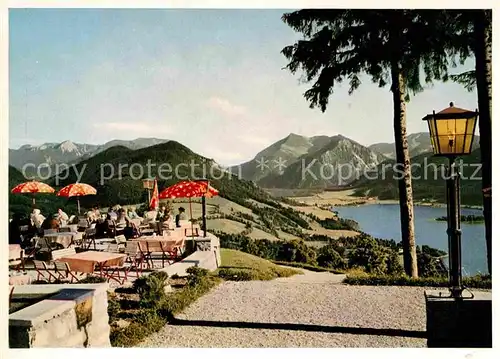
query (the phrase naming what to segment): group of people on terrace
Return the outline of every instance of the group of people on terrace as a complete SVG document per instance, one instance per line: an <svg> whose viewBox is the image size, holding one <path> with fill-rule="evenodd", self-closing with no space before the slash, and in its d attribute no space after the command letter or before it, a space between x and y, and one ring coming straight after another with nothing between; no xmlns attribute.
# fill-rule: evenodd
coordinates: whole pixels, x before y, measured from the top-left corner
<svg viewBox="0 0 500 359"><path fill-rule="evenodd" d="M101 235L105 233L109 225L108 221L112 221L117 228L123 229L123 233L127 238L131 238L137 235L138 231L138 224L144 221L156 221L162 223L162 225L171 227L175 225L177 227L181 226L180 221L186 219L184 207L180 207L177 215L175 215L175 223L170 209L165 206L160 207L157 211L145 211L142 218L136 211L136 206L121 207L119 204L109 208L107 213L102 213L99 207L95 206L87 212L84 217L89 225L95 227L97 236ZM82 218L75 215L69 216L61 207L55 214L45 217L38 208L33 208L32 212L28 215L28 220L23 220L20 214L14 214L9 224L9 244L23 244L25 237L30 237L43 234L45 230L58 230L69 225L81 225ZM21 231L22 226L28 227L28 230Z"/></svg>

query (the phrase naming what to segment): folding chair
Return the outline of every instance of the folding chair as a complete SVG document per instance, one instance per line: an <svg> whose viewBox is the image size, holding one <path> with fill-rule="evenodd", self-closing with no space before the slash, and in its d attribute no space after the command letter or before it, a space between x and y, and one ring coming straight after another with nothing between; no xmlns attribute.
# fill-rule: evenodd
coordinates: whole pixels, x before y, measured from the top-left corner
<svg viewBox="0 0 500 359"><path fill-rule="evenodd" d="M159 242L163 255L162 256L162 264L163 268L165 259L169 265L173 264L179 257L178 250L177 252L177 248L174 244L169 246L166 242Z"/></svg>
<svg viewBox="0 0 500 359"><path fill-rule="evenodd" d="M154 268L154 265L152 261L151 254L148 250L147 247L145 248L141 242L138 242L137 244L137 248L138 248L141 255L146 264L148 270L149 269Z"/></svg>
<svg viewBox="0 0 500 359"><path fill-rule="evenodd" d="M58 280L65 279L69 279L72 284L75 279L77 283L79 280L76 276L72 271L69 264L65 262L54 261L55 269L55 274L59 276Z"/></svg>
<svg viewBox="0 0 500 359"><path fill-rule="evenodd" d="M127 255L124 265L120 266L110 266L104 267L108 279L114 279L122 285L127 281L129 272L135 269L136 274L136 278L139 278L140 274L142 271L142 266L144 258L138 247L138 244L134 242L129 242L125 248L125 252ZM121 272L123 272L123 277L121 276Z"/></svg>
<svg viewBox="0 0 500 359"><path fill-rule="evenodd" d="M116 243L109 243L107 248L107 252L115 253L119 253L119 245Z"/></svg>
<svg viewBox="0 0 500 359"><path fill-rule="evenodd" d="M95 249L96 251L96 244L95 239L97 232L96 228L95 227L93 228L87 228L84 233L82 237L82 245L85 249L89 249L93 242L94 251Z"/></svg>
<svg viewBox="0 0 500 359"><path fill-rule="evenodd" d="M106 220L106 226L107 224L106 231L107 235L110 236L115 237L116 235L116 225L114 220Z"/></svg>
<svg viewBox="0 0 500 359"><path fill-rule="evenodd" d="M14 260L9 260L9 267L14 267L14 269L18 272L22 269L24 273L25 271L25 265L24 254L24 250L21 250L20 253L19 258L13 259Z"/></svg>
<svg viewBox="0 0 500 359"><path fill-rule="evenodd" d="M46 262L37 260L34 260L34 263L35 269L37 273L37 280L39 281L41 277L48 281L49 283L51 282L51 278L54 278L54 280L57 280L57 276L56 278L55 275L51 273L48 267ZM48 278L45 277L46 273L48 276Z"/></svg>

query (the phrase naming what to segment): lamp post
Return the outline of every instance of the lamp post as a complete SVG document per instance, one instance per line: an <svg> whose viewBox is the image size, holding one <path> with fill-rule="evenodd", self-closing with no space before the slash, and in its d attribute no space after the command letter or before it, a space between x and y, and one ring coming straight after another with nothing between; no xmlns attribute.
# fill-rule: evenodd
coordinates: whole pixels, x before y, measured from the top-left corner
<svg viewBox="0 0 500 359"><path fill-rule="evenodd" d="M457 168L455 161L458 156L470 154L471 153L478 113L477 111L471 111L455 107L452 101L449 107L437 113L429 114L422 119L428 123L434 155L446 157L449 159L449 166L447 170L446 186L448 235L449 259L449 270L450 290L452 298L461 298L463 289L461 274L461 253L460 204L460 174Z"/></svg>
<svg viewBox="0 0 500 359"><path fill-rule="evenodd" d="M148 207L150 202L151 201L150 190L154 189L154 179L147 179L143 180L143 188L147 190L148 196Z"/></svg>

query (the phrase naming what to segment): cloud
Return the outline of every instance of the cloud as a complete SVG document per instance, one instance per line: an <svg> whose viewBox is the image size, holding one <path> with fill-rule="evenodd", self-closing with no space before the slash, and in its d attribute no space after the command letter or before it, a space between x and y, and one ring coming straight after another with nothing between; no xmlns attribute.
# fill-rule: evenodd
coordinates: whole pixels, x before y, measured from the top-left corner
<svg viewBox="0 0 500 359"><path fill-rule="evenodd" d="M107 122L105 123L94 123L92 127L102 130L110 132L131 132L136 133L156 135L160 133L165 134L171 133L170 128L155 123L155 124L140 122Z"/></svg>
<svg viewBox="0 0 500 359"><path fill-rule="evenodd" d="M244 106L240 106L232 103L226 99L218 97L212 97L207 101L206 105L211 108L216 110L228 116L241 116L247 114L247 110Z"/></svg>
<svg viewBox="0 0 500 359"><path fill-rule="evenodd" d="M245 143L249 144L262 145L270 145L273 141L267 138L255 135L256 136L239 136L238 139Z"/></svg>

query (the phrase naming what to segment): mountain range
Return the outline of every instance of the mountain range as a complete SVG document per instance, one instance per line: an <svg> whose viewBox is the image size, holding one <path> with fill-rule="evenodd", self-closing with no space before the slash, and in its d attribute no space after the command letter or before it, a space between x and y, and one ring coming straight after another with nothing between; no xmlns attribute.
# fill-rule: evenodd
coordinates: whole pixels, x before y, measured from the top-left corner
<svg viewBox="0 0 500 359"><path fill-rule="evenodd" d="M375 168L389 158L342 135L305 137L292 133L261 151L253 159L238 166L231 167L230 171L265 188L322 188L343 186L354 180L360 172Z"/></svg>
<svg viewBox="0 0 500 359"><path fill-rule="evenodd" d="M9 164L18 169L22 169L25 164L32 164L36 166L43 164L47 164L51 166L64 163L68 164L72 164L91 157L110 148L117 146L122 146L134 150L148 147L169 141L165 139L149 138L138 138L134 140L113 140L101 145L85 144L75 143L69 140L59 143L45 143L39 146L24 145L17 149L9 149Z"/></svg>

